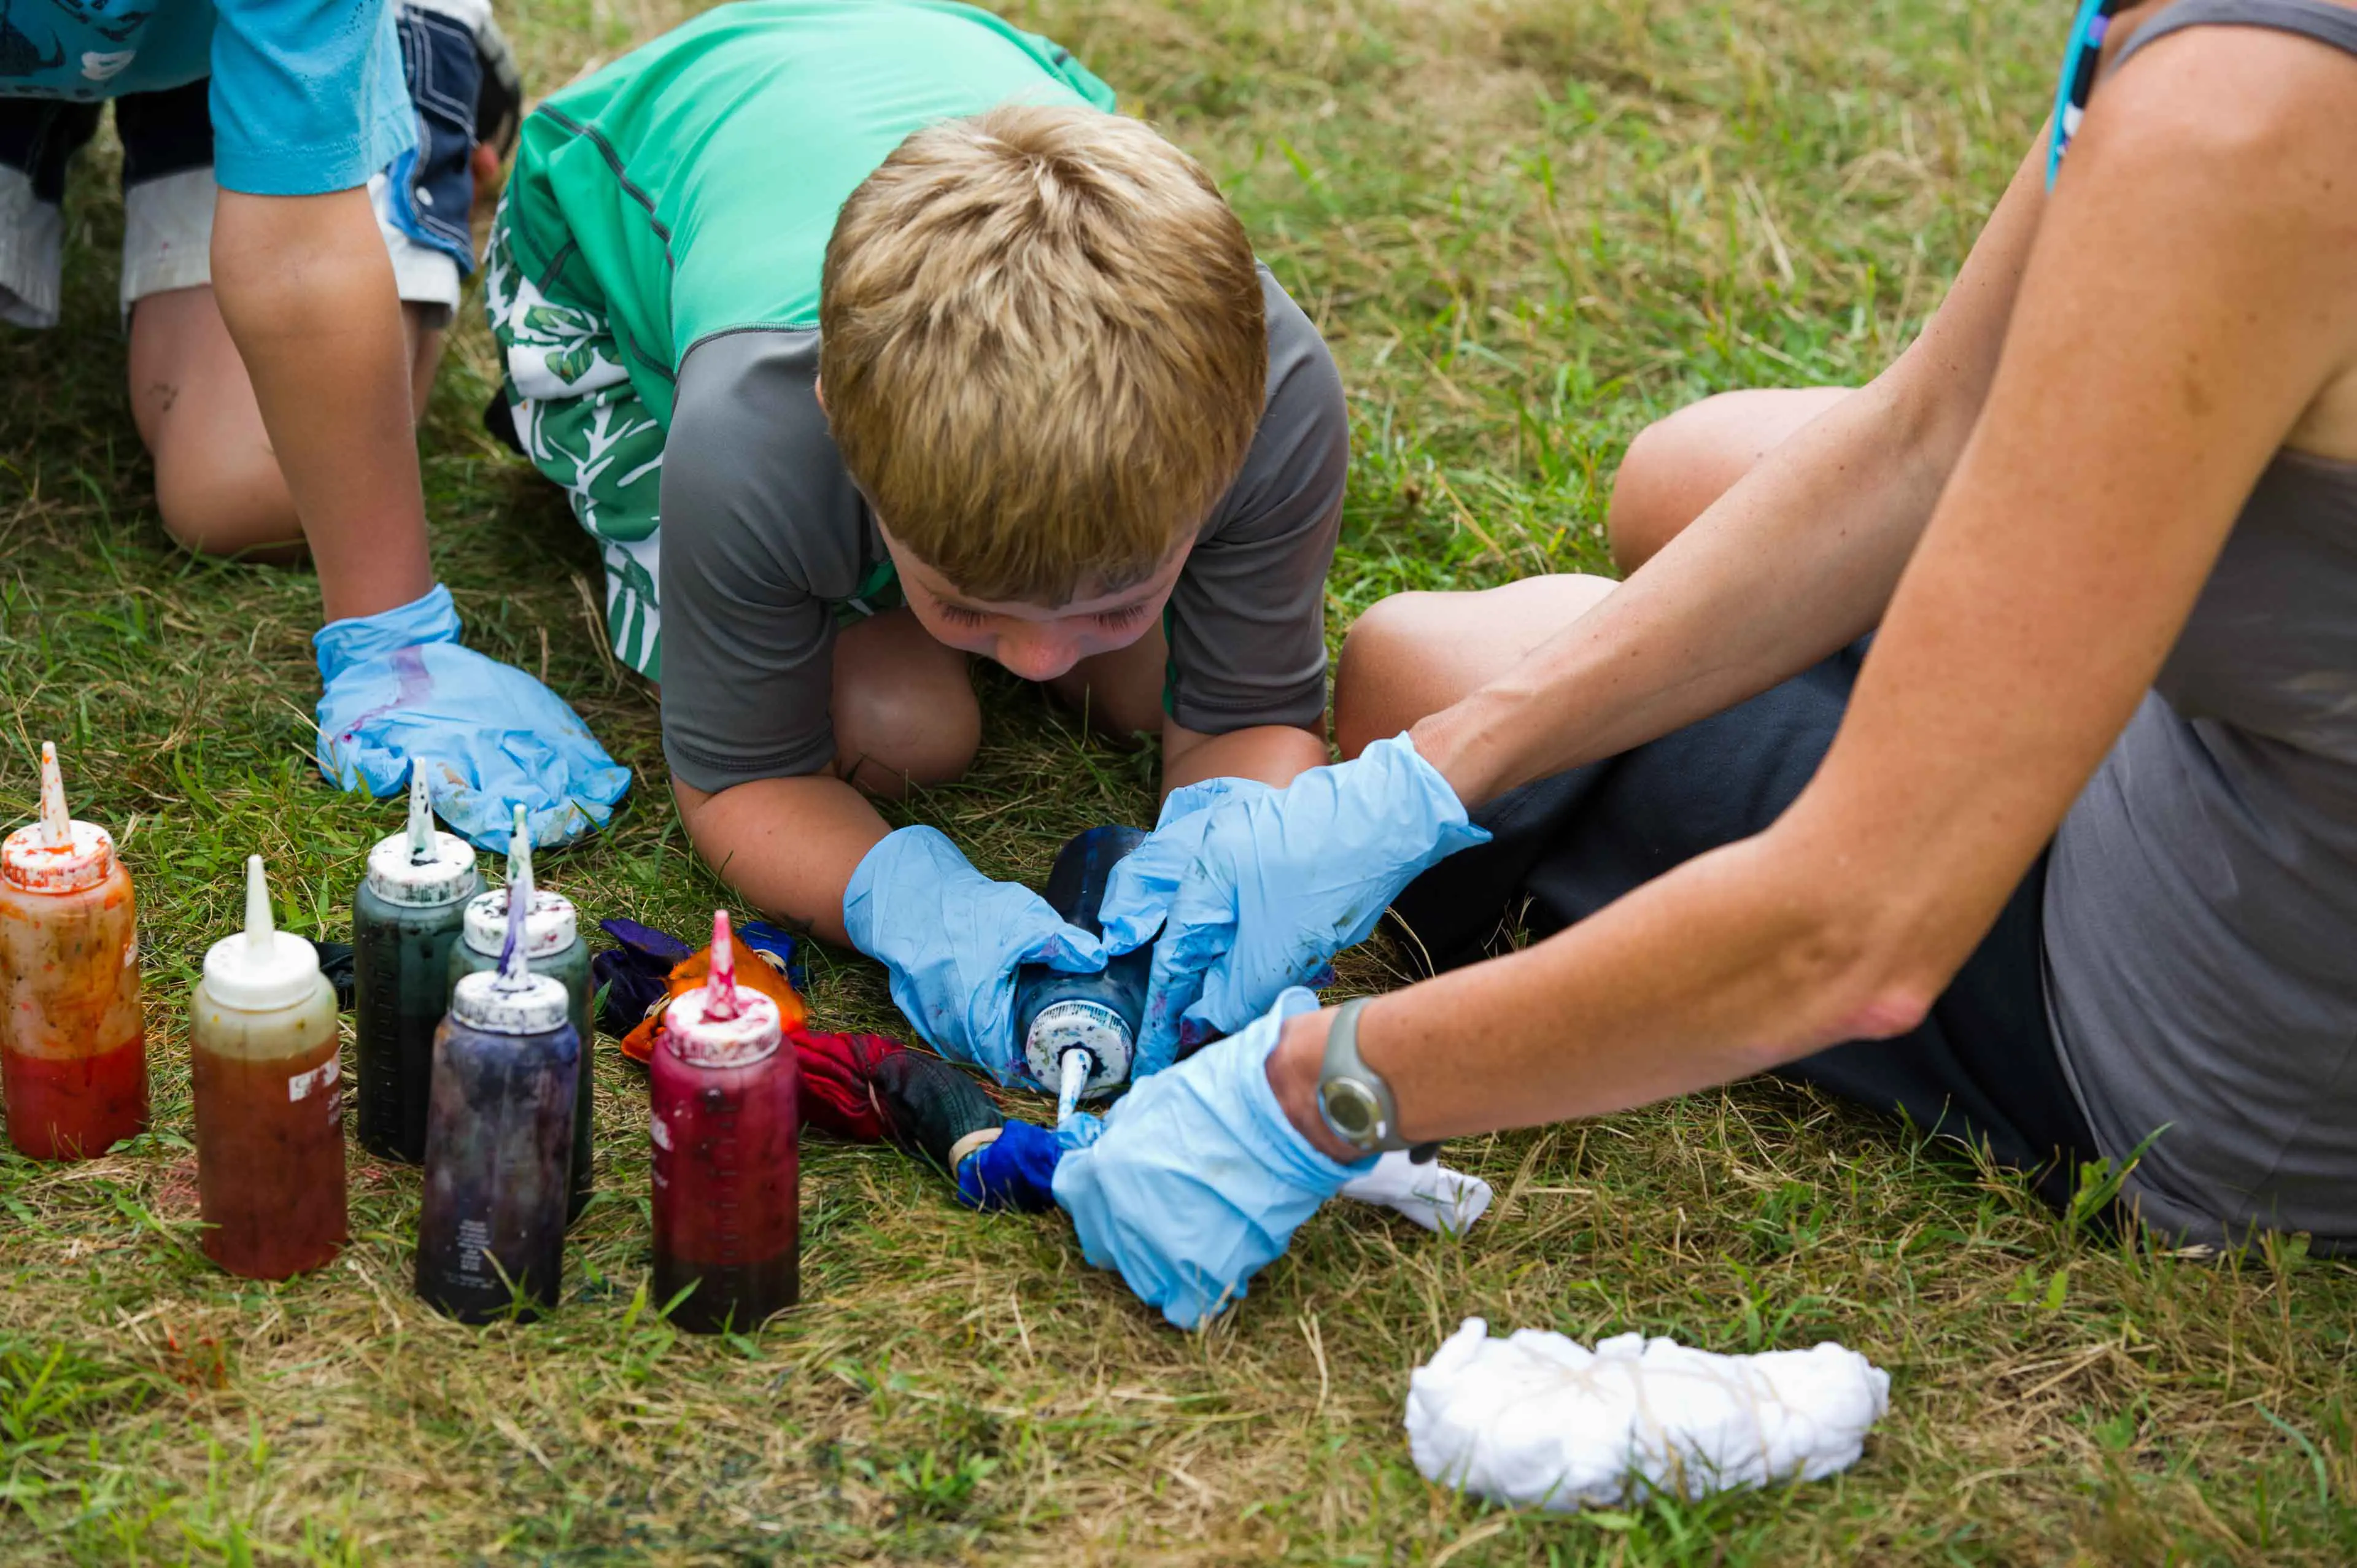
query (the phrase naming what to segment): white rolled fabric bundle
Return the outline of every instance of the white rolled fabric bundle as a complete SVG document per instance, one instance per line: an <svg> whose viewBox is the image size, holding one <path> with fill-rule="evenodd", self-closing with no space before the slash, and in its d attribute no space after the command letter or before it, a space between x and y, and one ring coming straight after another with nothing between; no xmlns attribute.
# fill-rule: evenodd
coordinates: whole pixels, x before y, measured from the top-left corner
<svg viewBox="0 0 2357 1568"><path fill-rule="evenodd" d="M1426 1477L1496 1501L1562 1510L1616 1504L1655 1491L1693 1499L1718 1490L1824 1477L1857 1461L1867 1429L1888 1410L1889 1373L1831 1341L1804 1350L1724 1356L1633 1333L1601 1340L1593 1351L1557 1333L1527 1329L1493 1340L1483 1319L1472 1316L1412 1377L1405 1414L1413 1460Z"/></svg>

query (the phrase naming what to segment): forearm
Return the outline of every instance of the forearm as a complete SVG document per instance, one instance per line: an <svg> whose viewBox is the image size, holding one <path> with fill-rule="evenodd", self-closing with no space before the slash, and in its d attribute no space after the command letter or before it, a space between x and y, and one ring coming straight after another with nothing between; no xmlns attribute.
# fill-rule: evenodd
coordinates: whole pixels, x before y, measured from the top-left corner
<svg viewBox="0 0 2357 1568"><path fill-rule="evenodd" d="M264 197L226 190L220 194L211 252L213 284L222 316L249 372L264 424L317 567L327 620L370 615L414 601L431 587L410 385L410 355L391 268L364 189L307 197Z"/></svg>
<svg viewBox="0 0 2357 1568"><path fill-rule="evenodd" d="M673 779L673 787L691 842L708 865L757 909L839 944L847 943L843 908L845 891L861 861L890 831L873 805L853 787L829 775L754 780L709 795Z"/></svg>
<svg viewBox="0 0 2357 1568"><path fill-rule="evenodd" d="M1246 778L1281 789L1303 771L1326 764L1329 758L1324 739L1314 732L1287 725L1260 725L1214 736L1189 730L1166 718L1164 725L1164 758L1162 793L1214 778Z"/></svg>
<svg viewBox="0 0 2357 1568"><path fill-rule="evenodd" d="M1881 898L1845 892L1806 852L1772 832L1697 858L1546 942L1377 999L1361 1014L1359 1042L1362 1058L1392 1085L1401 1109L1401 1135L1423 1141L1612 1112L1750 1075L1840 1040L1898 1033L1912 1025L1937 983L1926 980L1921 947L1902 940L1906 889L1886 881ZM1295 1123L1340 1158L1346 1151L1323 1130L1313 1100L1330 1012L1292 1021L1269 1073Z"/></svg>

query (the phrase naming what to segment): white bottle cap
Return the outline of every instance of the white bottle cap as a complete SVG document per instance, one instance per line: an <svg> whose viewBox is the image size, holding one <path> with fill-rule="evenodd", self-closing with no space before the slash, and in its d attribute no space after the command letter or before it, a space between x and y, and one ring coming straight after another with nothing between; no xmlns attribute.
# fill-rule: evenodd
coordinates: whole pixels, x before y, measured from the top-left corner
<svg viewBox="0 0 2357 1568"><path fill-rule="evenodd" d="M528 856L518 867L509 915L498 971L466 974L456 983L450 1009L451 1016L463 1025L487 1033L521 1036L552 1032L567 1022L570 997L562 982L530 972L525 931L526 914L534 900Z"/></svg>
<svg viewBox="0 0 2357 1568"><path fill-rule="evenodd" d="M210 998L221 1005L242 1011L264 1012L293 1006L312 996L321 977L316 950L309 941L274 928L262 856L254 854L247 860L246 915L244 931L211 944L203 960L203 984Z"/></svg>
<svg viewBox="0 0 2357 1568"><path fill-rule="evenodd" d="M434 907L470 897L478 887L475 852L462 838L435 829L425 772L425 761L413 763L407 829L377 843L369 853L366 886L387 903L407 907Z"/></svg>
<svg viewBox="0 0 2357 1568"><path fill-rule="evenodd" d="M528 959L541 959L565 950L573 945L578 935L577 915L570 900L559 893L535 888L526 917L524 942ZM496 957L502 951L508 914L509 891L500 887L479 895L469 901L463 917L463 940L476 953ZM511 886L531 868L531 846L523 806L515 806L507 873Z"/></svg>
<svg viewBox="0 0 2357 1568"><path fill-rule="evenodd" d="M1108 1092L1128 1079L1135 1038L1128 1023L1111 1008L1092 1000L1068 998L1045 1005L1034 1018L1025 1041L1026 1059L1037 1081L1051 1087L1060 1084L1064 1052L1078 1049L1088 1051L1094 1065L1082 1094L1089 1096Z"/></svg>
<svg viewBox="0 0 2357 1568"><path fill-rule="evenodd" d="M112 836L99 825L70 819L54 745L44 741L41 749L40 815L36 822L16 830L0 842L0 879L23 891L46 894L66 894L96 886L112 875L115 862Z"/></svg>
<svg viewBox="0 0 2357 1568"><path fill-rule="evenodd" d="M762 992L736 985L733 935L725 909L716 911L706 986L677 996L663 1014L661 1038L679 1060L696 1067L736 1068L751 1065L777 1052L782 1041L782 1023L778 1004Z"/></svg>

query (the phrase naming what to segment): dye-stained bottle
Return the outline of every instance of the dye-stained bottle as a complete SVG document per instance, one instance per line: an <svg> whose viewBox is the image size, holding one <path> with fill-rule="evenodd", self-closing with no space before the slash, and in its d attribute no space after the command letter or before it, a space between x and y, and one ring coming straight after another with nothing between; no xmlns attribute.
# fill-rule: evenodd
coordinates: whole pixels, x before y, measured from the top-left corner
<svg viewBox="0 0 2357 1568"><path fill-rule="evenodd" d="M578 1219L594 1190L593 989L587 947L579 936L577 913L568 897L535 886L524 926L528 966L533 972L555 979L567 989L570 1018L582 1042L583 1058L578 1076L567 1219ZM504 886L478 895L467 903L461 939L451 950L449 982L452 991L465 974L496 970L504 941L511 894ZM523 806L515 806L507 874L510 886L531 869L531 844Z"/></svg>
<svg viewBox="0 0 2357 1568"><path fill-rule="evenodd" d="M94 1157L147 1125L148 1101L133 886L104 828L70 818L54 745L42 744L39 818L0 841L0 1083L10 1141L25 1155L44 1161Z"/></svg>
<svg viewBox="0 0 2357 1568"><path fill-rule="evenodd" d="M262 856L247 861L245 929L211 945L191 999L189 1026L203 1252L221 1268L239 1276L274 1280L324 1265L337 1255L348 1236L338 1003L309 941L274 929Z"/></svg>
<svg viewBox="0 0 2357 1568"><path fill-rule="evenodd" d="M1044 964L1025 964L1017 969L1014 1002L1017 1037L1024 1042L1027 1062L1039 1083L1059 1086L1059 1123L1071 1116L1082 1097L1110 1093L1127 1082L1150 980L1151 949L1141 948L1114 959L1102 971L1071 974ZM1092 934L1100 934L1099 908L1114 870L1146 836L1125 825L1106 825L1086 830L1065 843L1053 864L1044 897L1065 920Z"/></svg>
<svg viewBox="0 0 2357 1568"><path fill-rule="evenodd" d="M716 910L710 966L705 989L679 995L668 1006L650 1065L653 1187L653 1292L661 1303L689 1293L671 1313L671 1323L692 1332L748 1331L799 1298L799 1075L795 1053L783 1047L780 1015L774 1001L735 982L734 946L726 913Z"/></svg>
<svg viewBox="0 0 2357 1568"><path fill-rule="evenodd" d="M571 1152L583 1043L570 1018L570 999L560 982L530 972L523 948L533 885L528 863L518 870L499 970L463 976L455 989L448 1015L435 1036L415 1288L427 1303L463 1322L479 1323L510 1315L528 1319L554 1307L560 1291Z"/></svg>
<svg viewBox="0 0 2357 1568"><path fill-rule="evenodd" d="M466 905L480 889L474 850L462 838L435 829L423 762L412 768L407 829L373 845L353 906L358 1134L362 1146L379 1156L415 1164L424 1154L435 1033L448 1008L450 953L461 936Z"/></svg>

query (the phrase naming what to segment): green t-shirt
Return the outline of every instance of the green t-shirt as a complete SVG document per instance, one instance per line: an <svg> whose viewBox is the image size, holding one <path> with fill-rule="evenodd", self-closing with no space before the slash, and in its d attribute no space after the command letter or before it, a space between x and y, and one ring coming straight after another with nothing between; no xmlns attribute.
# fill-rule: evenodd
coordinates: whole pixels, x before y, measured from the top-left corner
<svg viewBox="0 0 2357 1568"><path fill-rule="evenodd" d="M1060 46L952 0L747 0L709 12L549 97L524 124L508 218L516 263L548 295L605 316L623 350L633 383L656 417L669 424L679 362L699 341L734 329L816 327L823 252L843 201L915 127L1016 102L1113 109L1114 93Z"/></svg>

